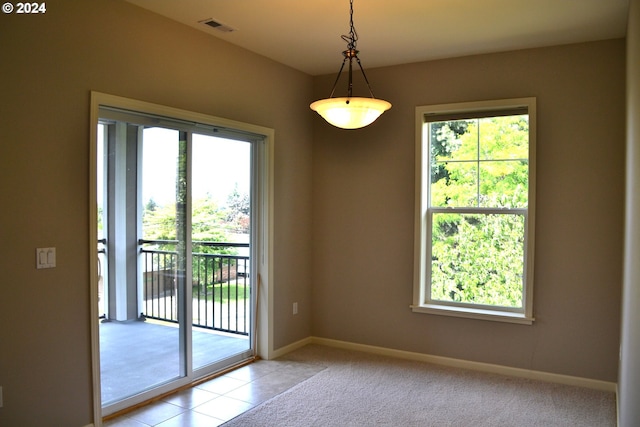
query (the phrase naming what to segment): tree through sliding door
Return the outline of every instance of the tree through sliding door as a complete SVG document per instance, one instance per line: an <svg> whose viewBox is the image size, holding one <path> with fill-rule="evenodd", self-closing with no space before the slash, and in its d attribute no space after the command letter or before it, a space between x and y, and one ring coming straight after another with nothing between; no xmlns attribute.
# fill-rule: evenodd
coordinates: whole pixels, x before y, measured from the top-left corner
<svg viewBox="0 0 640 427"><path fill-rule="evenodd" d="M192 160L193 194L191 208L192 275L192 329L193 367L195 371L249 348L248 336L250 332L251 306L251 269L250 259L251 237L251 143L200 134L194 134L192 142ZM216 347L206 345L215 335Z"/></svg>
<svg viewBox="0 0 640 427"><path fill-rule="evenodd" d="M255 156L263 136L101 106L98 130L98 170L102 175L98 180L98 217L100 271L102 275L100 339L101 387L103 414L108 414L140 402L246 359L253 355L251 320L253 313L252 287L256 282L252 266L254 213L258 205L254 202Z"/></svg>

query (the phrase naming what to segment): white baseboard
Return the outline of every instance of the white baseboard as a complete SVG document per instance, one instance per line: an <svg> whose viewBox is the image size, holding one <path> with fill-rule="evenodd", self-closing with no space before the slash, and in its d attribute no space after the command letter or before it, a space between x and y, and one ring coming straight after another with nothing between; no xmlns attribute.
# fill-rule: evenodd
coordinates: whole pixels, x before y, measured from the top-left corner
<svg viewBox="0 0 640 427"><path fill-rule="evenodd" d="M315 342L313 337L308 337L288 345L284 347L279 348L273 351L270 358L275 358L280 357L290 352L298 349L304 346Z"/></svg>
<svg viewBox="0 0 640 427"><path fill-rule="evenodd" d="M583 387L603 391L616 392L618 383L572 376L525 369L445 357L368 345L317 337L309 337L276 350L274 357L279 357L289 352L300 348L308 344L319 344L339 348L376 354L410 360L421 361L446 366L516 377L543 381L567 385Z"/></svg>

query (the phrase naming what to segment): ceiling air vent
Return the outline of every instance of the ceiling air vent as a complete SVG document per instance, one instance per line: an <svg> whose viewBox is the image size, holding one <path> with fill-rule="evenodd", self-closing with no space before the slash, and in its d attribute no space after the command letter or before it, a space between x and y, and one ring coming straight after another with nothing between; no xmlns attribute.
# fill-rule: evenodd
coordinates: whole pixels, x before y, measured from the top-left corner
<svg viewBox="0 0 640 427"><path fill-rule="evenodd" d="M218 31L226 33L228 33L236 31L235 28L229 26L219 22L211 18L198 22L211 27Z"/></svg>

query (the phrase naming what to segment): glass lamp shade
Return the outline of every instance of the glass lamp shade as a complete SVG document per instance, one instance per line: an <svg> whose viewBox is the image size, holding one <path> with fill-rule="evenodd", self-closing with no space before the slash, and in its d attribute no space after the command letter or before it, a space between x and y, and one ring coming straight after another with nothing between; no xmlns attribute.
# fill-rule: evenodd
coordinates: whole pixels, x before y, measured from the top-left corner
<svg viewBox="0 0 640 427"><path fill-rule="evenodd" d="M334 126L345 129L356 129L364 127L372 123L385 111L391 108L391 104L383 100L372 98L350 97L342 97L338 98L330 98L316 101L310 104L310 108L322 116L326 121Z"/></svg>

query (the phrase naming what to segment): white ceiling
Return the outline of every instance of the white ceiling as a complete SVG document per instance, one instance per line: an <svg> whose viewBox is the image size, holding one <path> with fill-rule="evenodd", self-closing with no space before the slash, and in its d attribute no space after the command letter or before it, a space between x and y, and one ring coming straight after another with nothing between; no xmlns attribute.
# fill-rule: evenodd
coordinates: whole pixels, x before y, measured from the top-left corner
<svg viewBox="0 0 640 427"><path fill-rule="evenodd" d="M629 0L354 0L354 24L359 37L358 46L359 56L365 69L441 58L625 37ZM132 3L155 12L312 75L336 73L341 65L346 44L339 36L349 33L349 0L126 0ZM223 33L198 22L211 18L236 30L229 33Z"/></svg>

